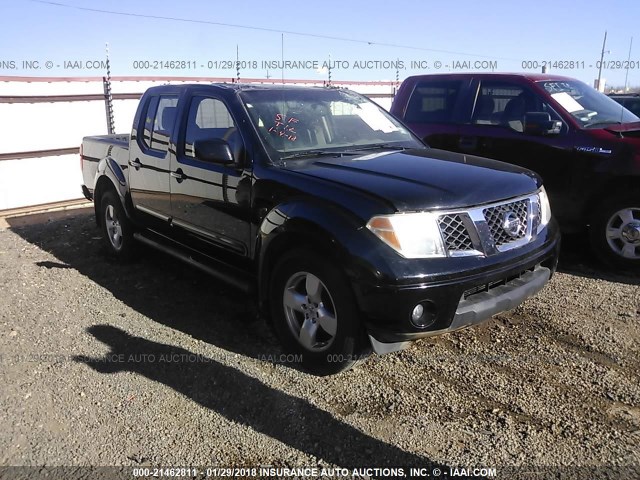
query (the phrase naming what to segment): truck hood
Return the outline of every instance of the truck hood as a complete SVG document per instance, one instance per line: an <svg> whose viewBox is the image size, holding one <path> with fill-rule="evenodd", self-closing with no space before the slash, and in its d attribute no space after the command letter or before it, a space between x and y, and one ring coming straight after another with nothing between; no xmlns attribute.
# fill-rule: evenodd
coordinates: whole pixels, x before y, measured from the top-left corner
<svg viewBox="0 0 640 480"><path fill-rule="evenodd" d="M541 185L541 181L535 173L525 169L497 161L435 149L386 151L363 155L332 158L323 157L316 160L307 160L288 162L286 168L297 173L337 183L372 194L393 204L398 211L413 211L429 209L454 209L498 201L535 192Z"/></svg>

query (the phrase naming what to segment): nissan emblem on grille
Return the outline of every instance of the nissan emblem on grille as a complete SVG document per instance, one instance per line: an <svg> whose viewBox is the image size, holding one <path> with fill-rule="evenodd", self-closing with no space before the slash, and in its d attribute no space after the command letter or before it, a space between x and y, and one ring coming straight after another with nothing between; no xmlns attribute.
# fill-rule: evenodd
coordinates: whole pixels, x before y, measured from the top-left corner
<svg viewBox="0 0 640 480"><path fill-rule="evenodd" d="M502 228L507 234L513 238L516 238L520 236L524 227L521 221L518 217L517 214L512 211L508 211L503 214Z"/></svg>
<svg viewBox="0 0 640 480"><path fill-rule="evenodd" d="M495 243L496 247L500 248L504 245L514 243L526 238L527 232L527 220L529 213L529 202L528 198L503 204L489 207L483 210L484 216L488 224Z"/></svg>

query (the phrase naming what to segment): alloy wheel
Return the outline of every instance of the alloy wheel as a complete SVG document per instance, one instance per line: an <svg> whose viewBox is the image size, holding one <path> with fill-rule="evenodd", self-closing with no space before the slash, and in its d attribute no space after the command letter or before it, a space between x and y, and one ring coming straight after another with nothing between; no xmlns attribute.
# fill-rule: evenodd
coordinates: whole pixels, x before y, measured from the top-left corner
<svg viewBox="0 0 640 480"><path fill-rule="evenodd" d="M122 248L123 241L122 228L117 212L113 205L109 204L105 210L105 222L108 238L114 249L119 250Z"/></svg>
<svg viewBox="0 0 640 480"><path fill-rule="evenodd" d="M284 311L288 327L301 346L312 352L321 352L329 348L336 336L337 324L337 316L335 304L328 289L318 277L308 272L298 272L291 276L285 284L283 299Z"/></svg>
<svg viewBox="0 0 640 480"><path fill-rule="evenodd" d="M609 247L617 254L627 259L637 260L640 259L640 208L628 207L615 212L609 219L606 228L606 237Z"/></svg>

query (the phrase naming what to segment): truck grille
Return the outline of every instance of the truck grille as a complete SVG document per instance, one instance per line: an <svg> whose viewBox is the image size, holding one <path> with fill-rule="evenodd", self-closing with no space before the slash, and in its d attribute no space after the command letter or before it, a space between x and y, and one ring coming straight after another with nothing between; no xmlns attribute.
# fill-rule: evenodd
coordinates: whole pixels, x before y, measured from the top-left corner
<svg viewBox="0 0 640 480"><path fill-rule="evenodd" d="M438 217L438 225L449 256L490 255L522 246L535 238L540 220L539 199L537 193L510 201L461 210L441 213Z"/></svg>
<svg viewBox="0 0 640 480"><path fill-rule="evenodd" d="M439 217L438 222L444 241L446 248L450 251L464 251L473 250L474 247L470 236L460 214L448 214Z"/></svg>
<svg viewBox="0 0 640 480"><path fill-rule="evenodd" d="M528 199L518 201L484 209L483 213L488 224L496 246L501 246L507 243L513 242L524 238L527 233ZM514 214L518 220L520 225L513 234L508 233L504 226L504 217L510 213Z"/></svg>

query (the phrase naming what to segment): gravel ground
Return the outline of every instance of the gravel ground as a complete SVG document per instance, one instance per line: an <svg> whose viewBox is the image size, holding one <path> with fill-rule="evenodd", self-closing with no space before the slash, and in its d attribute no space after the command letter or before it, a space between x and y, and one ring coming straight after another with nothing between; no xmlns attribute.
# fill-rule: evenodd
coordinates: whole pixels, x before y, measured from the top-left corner
<svg viewBox="0 0 640 480"><path fill-rule="evenodd" d="M77 210L41 217L24 225L16 219L0 232L0 411L0 465L44 465L53 466L118 465L345 467L414 465L448 467L495 467L499 475L508 466L529 467L535 471L568 472L577 466L599 466L632 479L640 467L640 277L603 272L584 263L578 240L566 240L561 270L541 293L513 311L499 315L477 328L418 342L403 352L370 359L353 370L333 377L317 378L288 364L271 332L257 318L250 299L192 269L151 251L127 266L111 263L105 258L91 211Z"/></svg>

